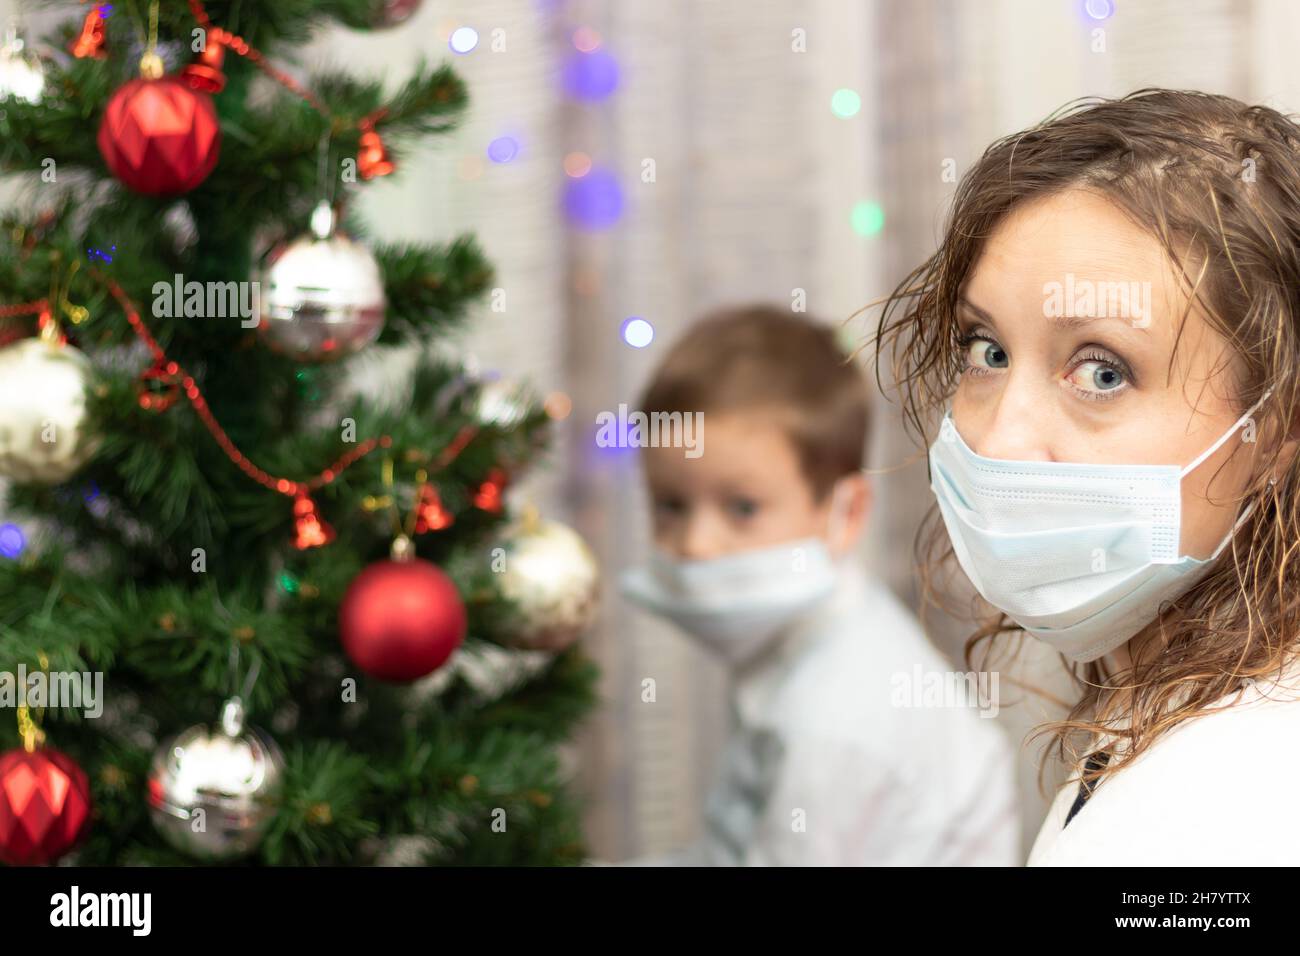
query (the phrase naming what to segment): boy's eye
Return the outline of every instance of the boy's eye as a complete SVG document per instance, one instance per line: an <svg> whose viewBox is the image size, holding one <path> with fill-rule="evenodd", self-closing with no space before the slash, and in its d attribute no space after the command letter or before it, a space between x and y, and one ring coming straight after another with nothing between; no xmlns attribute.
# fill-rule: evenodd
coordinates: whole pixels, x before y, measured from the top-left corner
<svg viewBox="0 0 1300 956"><path fill-rule="evenodd" d="M759 507L758 503L751 499L737 498L728 502L728 509L733 516L744 519L751 518L757 511Z"/></svg>
<svg viewBox="0 0 1300 956"><path fill-rule="evenodd" d="M686 509L683 500L679 498L655 498L653 504L654 511L658 514L675 516L679 515Z"/></svg>

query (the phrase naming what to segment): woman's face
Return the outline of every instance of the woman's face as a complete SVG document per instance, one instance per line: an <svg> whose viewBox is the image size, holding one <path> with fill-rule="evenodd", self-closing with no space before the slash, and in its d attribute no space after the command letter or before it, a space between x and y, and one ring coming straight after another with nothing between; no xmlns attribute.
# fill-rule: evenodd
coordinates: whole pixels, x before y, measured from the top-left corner
<svg viewBox="0 0 1300 956"><path fill-rule="evenodd" d="M1187 301L1158 242L1098 194L1076 189L1024 203L1008 214L991 235L966 283L958 318L966 367L952 403L953 422L962 437L975 452L991 458L1066 462L1188 465L1233 425L1244 410L1232 392L1232 350L1195 307L1182 319ZM1248 482L1255 451L1253 442L1234 456L1244 438L1252 442L1255 429L1243 427L1182 481L1181 554L1207 558L1230 529L1240 507L1236 499ZM1181 322L1183 326L1176 359L1170 365Z"/></svg>

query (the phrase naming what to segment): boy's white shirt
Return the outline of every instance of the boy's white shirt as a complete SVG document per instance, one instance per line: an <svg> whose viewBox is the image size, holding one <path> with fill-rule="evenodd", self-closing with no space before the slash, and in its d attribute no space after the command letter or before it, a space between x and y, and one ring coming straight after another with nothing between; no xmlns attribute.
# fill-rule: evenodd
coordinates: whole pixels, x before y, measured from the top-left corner
<svg viewBox="0 0 1300 956"><path fill-rule="evenodd" d="M1184 866L1289 865L1300 863L1300 824L1289 806L1300 789L1300 672L1292 665L1280 677L1243 688L1220 703L1226 708L1180 723L1125 768L1103 778L1067 827L1064 822L1078 792L1078 776L1067 782L1056 795L1031 850L1028 865Z"/></svg>
<svg viewBox="0 0 1300 956"><path fill-rule="evenodd" d="M1022 860L1013 754L1003 730L972 707L896 707L896 676L911 681L919 664L923 673L949 674L954 668L933 646L899 599L855 560L841 562L833 595L795 623L763 657L733 674L731 701L733 729L724 749L716 782L707 800L702 838L690 847L672 854L630 861L632 865L1019 865Z"/></svg>

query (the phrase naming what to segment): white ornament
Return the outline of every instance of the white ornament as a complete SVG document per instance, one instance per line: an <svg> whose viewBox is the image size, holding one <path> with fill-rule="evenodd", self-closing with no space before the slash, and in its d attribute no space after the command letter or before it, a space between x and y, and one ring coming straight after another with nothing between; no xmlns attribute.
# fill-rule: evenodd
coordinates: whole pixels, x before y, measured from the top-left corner
<svg viewBox="0 0 1300 956"><path fill-rule="evenodd" d="M91 366L85 355L73 347L30 338L0 349L0 475L21 483L57 484L71 477L94 453L97 442L85 432L85 401Z"/></svg>
<svg viewBox="0 0 1300 956"><path fill-rule="evenodd" d="M26 45L14 29L10 29L0 50L0 100L11 97L32 104L40 103L45 83L44 70L39 59L26 49Z"/></svg>
<svg viewBox="0 0 1300 956"><path fill-rule="evenodd" d="M534 515L525 516L522 528L506 543L501 586L502 594L515 603L520 615L511 631L510 646L528 650L560 651L572 644L594 621L599 605L600 579L598 562L588 546L575 531L558 522L538 520Z"/></svg>

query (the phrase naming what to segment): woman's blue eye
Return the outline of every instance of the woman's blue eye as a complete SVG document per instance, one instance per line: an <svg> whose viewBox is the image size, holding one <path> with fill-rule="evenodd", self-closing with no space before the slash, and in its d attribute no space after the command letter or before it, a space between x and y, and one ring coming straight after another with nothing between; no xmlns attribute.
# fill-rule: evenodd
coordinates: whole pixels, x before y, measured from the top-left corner
<svg viewBox="0 0 1300 956"><path fill-rule="evenodd" d="M1100 366L1093 372L1092 379L1099 389L1108 390L1117 387L1122 384L1122 377L1116 368L1105 366Z"/></svg>
<svg viewBox="0 0 1300 956"><path fill-rule="evenodd" d="M1009 358L1004 350L995 341L976 335L969 335L962 340L962 344L966 349L966 362L968 368L1005 368L1009 362Z"/></svg>
<svg viewBox="0 0 1300 956"><path fill-rule="evenodd" d="M1081 397L1091 400L1105 400L1117 397L1132 384L1132 376L1122 359L1094 348L1090 353L1079 356L1079 362L1070 371L1065 380ZM958 343L964 351L965 364L963 372L977 376L990 374L991 370L1007 368L1009 364L1009 355L997 342L975 330L962 336Z"/></svg>
<svg viewBox="0 0 1300 956"><path fill-rule="evenodd" d="M1127 377L1124 371L1112 362L1100 359L1085 359L1071 371L1066 380L1079 392L1089 398L1109 398L1127 386Z"/></svg>

